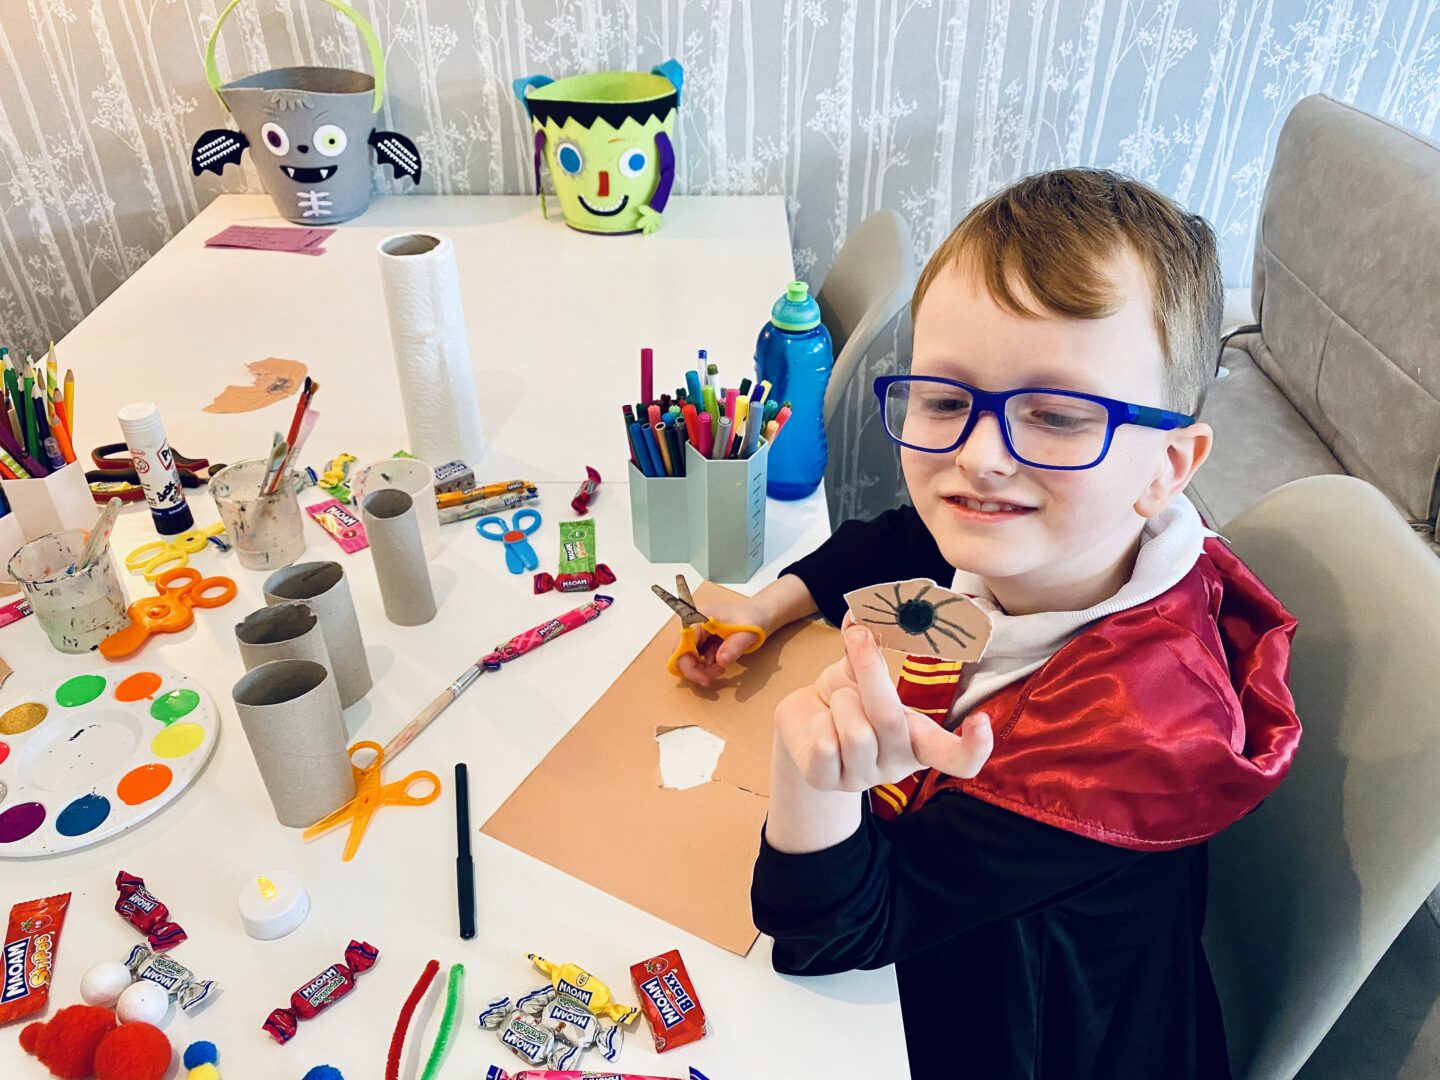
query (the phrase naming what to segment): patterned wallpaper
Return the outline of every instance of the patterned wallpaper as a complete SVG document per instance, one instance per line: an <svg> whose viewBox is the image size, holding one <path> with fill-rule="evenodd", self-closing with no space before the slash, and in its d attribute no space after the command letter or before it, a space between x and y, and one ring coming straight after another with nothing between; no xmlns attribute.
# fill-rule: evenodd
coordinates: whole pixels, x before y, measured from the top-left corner
<svg viewBox="0 0 1440 1080"><path fill-rule="evenodd" d="M912 222L918 258L926 256L971 204L1012 177L1059 164L1100 163L1138 175L1210 218L1223 239L1227 284L1247 284L1252 232L1276 135L1291 104L1306 93L1325 92L1430 135L1440 112L1440 19L1435 0L429 0L352 0L375 26L387 48L390 89L383 125L414 136L426 155L424 190L451 193L529 191L524 125L509 84L520 75L648 66L675 56L686 68L676 192L782 192L788 197L797 270L818 282L850 229L877 207L895 207ZM203 81L201 51L224 0L0 0L0 342L31 348L66 332L219 191L261 190L252 166L194 180L186 163L194 136L227 118ZM365 51L349 23L319 0L249 0L225 26L218 63L225 78L298 62L364 67Z"/></svg>

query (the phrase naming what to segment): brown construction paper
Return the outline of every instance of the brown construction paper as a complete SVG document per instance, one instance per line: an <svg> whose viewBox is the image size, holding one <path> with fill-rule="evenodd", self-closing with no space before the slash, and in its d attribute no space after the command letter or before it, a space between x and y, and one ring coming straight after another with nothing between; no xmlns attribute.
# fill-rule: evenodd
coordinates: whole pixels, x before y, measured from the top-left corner
<svg viewBox="0 0 1440 1080"><path fill-rule="evenodd" d="M679 618L672 618L613 684L485 824L482 832L728 951L744 956L759 935L750 918L749 886L768 800L769 764L775 707L786 694L807 684L842 654L838 633L817 620L790 625L733 667L733 674L708 689L669 676L665 666L679 639ZM700 725L726 741L712 781L683 791L660 787L658 731ZM626 844L576 844L570 831L555 827L557 813L563 818L578 791L605 820L629 822L634 830ZM699 607L736 594L708 582L694 591Z"/></svg>
<svg viewBox="0 0 1440 1080"><path fill-rule="evenodd" d="M869 627L882 647L901 653L923 655L953 662L974 662L980 659L991 635L992 625L988 614L969 597L938 586L927 577L872 586L845 594L850 613L856 622ZM898 623L896 612L917 601L922 608L931 607L928 624L911 632Z"/></svg>
<svg viewBox="0 0 1440 1080"><path fill-rule="evenodd" d="M14 671L2 657L0 657L0 686L2 688L5 682Z"/></svg>
<svg viewBox="0 0 1440 1080"><path fill-rule="evenodd" d="M203 411L211 413L228 414L254 411L290 396L299 389L307 373L307 366L300 361L270 357L263 360L251 362L247 366L254 380L251 385L229 385Z"/></svg>

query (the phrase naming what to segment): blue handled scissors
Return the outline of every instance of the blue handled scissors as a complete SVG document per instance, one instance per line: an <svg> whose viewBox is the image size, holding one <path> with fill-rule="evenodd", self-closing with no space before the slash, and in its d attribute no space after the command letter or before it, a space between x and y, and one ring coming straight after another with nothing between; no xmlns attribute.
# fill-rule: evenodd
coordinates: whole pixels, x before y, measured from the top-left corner
<svg viewBox="0 0 1440 1080"><path fill-rule="evenodd" d="M513 516L511 524L508 529L502 515L492 515L480 518L476 523L476 529L479 534L489 539L503 542L506 546L506 562L508 570L513 574L521 574L527 569L533 571L539 568L538 558L527 537L541 525L541 514L533 509L525 508L517 511Z"/></svg>

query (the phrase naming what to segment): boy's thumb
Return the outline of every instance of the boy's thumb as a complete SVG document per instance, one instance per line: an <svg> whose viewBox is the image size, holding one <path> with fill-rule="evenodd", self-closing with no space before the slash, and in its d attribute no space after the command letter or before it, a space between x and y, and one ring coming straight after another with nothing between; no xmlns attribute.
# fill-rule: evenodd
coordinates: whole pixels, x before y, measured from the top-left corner
<svg viewBox="0 0 1440 1080"><path fill-rule="evenodd" d="M993 749L993 733L988 715L982 712L976 713L967 718L958 734L949 731L929 718L908 712L912 752L921 765L964 780L975 776L987 761Z"/></svg>

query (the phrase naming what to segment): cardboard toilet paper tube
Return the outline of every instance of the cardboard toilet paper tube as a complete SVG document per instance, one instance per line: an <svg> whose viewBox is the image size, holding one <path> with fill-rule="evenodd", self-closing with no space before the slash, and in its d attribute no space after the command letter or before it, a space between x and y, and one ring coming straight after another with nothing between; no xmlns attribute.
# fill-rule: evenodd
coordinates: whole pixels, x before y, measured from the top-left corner
<svg viewBox="0 0 1440 1080"><path fill-rule="evenodd" d="M447 237L417 233L390 236L378 245L382 285L411 453L435 467L457 459L475 465L486 450L476 395L454 249Z"/></svg>
<svg viewBox="0 0 1440 1080"><path fill-rule="evenodd" d="M365 496L375 491L392 488L404 491L411 496L414 502L422 539L427 559L433 560L439 552L440 528L439 511L436 503L435 470L429 463L415 458L391 458L375 462L360 469L351 475L350 486L356 503L362 503Z"/></svg>
<svg viewBox="0 0 1440 1080"><path fill-rule="evenodd" d="M347 708L364 697L373 684L366 651L354 606L342 565L332 561L298 563L275 572L266 580L263 591L267 605L274 606L288 601L301 600L306 602L318 618L328 657L328 666L334 677L343 709Z"/></svg>
<svg viewBox="0 0 1440 1080"><path fill-rule="evenodd" d="M368 494L362 502L362 513L387 616L395 624L409 626L428 623L436 614L436 604L413 501L404 491L385 489Z"/></svg>
<svg viewBox="0 0 1440 1080"><path fill-rule="evenodd" d="M253 611L235 627L235 635L245 669L252 670L261 664L277 660L296 659L313 661L329 669L329 658L319 620L314 611L305 601L289 601Z"/></svg>
<svg viewBox="0 0 1440 1080"><path fill-rule="evenodd" d="M289 827L306 827L355 797L355 785L347 747L347 735L334 680L323 665L309 660L277 660L260 665L241 678L232 688L233 701L279 822Z"/></svg>

